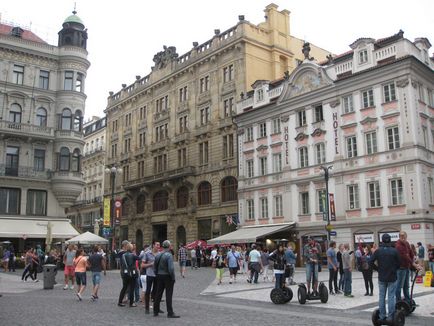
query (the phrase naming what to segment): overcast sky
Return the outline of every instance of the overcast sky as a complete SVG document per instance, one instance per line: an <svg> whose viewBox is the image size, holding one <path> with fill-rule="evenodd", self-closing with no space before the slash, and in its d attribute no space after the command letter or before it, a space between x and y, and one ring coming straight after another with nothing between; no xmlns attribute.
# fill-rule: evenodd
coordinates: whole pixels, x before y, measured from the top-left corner
<svg viewBox="0 0 434 326"><path fill-rule="evenodd" d="M145 76L151 71L153 55L162 50L163 45L176 46L179 56L191 50L193 40L202 43L212 38L214 29L226 30L238 23L238 15L243 14L247 20L254 24L258 24L264 20L264 9L272 0L157 0L99 0L3 0L0 9L2 22L8 21L24 26L31 26L32 31L51 44L57 44L57 33L60 29L65 18L70 15L76 1L78 15L88 29L88 58L91 64L86 81L86 116L98 115L102 116L107 104L107 98L109 91L119 92L123 83L129 85L133 83L136 75ZM412 41L417 37L426 37L434 45L434 1L430 0L382 0L366 0L362 1L340 0L317 1L313 0L274 0L281 10L286 9L290 11L290 34L315 44L335 54L343 53L349 50L349 45L359 37L383 38L396 33L401 29L405 32L404 36ZM432 57L434 46L429 52Z"/></svg>

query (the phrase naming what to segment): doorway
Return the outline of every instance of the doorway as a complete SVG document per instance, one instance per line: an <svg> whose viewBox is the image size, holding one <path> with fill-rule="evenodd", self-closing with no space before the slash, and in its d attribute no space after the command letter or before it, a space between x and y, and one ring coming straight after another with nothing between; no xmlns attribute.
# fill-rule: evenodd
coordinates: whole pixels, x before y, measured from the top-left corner
<svg viewBox="0 0 434 326"><path fill-rule="evenodd" d="M157 225L152 225L153 235L153 241L157 241L161 243L165 240L167 239L167 224L155 224Z"/></svg>

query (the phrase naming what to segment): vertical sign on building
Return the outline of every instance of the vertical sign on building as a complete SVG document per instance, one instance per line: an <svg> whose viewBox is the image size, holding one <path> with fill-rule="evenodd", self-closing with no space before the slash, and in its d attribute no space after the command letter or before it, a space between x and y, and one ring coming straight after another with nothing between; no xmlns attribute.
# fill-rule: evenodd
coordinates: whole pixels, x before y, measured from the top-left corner
<svg viewBox="0 0 434 326"><path fill-rule="evenodd" d="M105 197L104 199L104 203L103 205L104 209L103 216L103 226L105 227L109 227L110 225L110 199L109 197Z"/></svg>
<svg viewBox="0 0 434 326"><path fill-rule="evenodd" d="M333 132L334 138L335 154L338 155L339 153L339 146L338 129L338 114L337 112L333 112Z"/></svg>
<svg viewBox="0 0 434 326"><path fill-rule="evenodd" d="M323 212L323 221L327 221L327 211L326 200L326 196L325 192L322 192L321 197Z"/></svg>
<svg viewBox="0 0 434 326"><path fill-rule="evenodd" d="M121 211L122 203L120 199L116 199L115 204L115 225L119 225L120 223L121 215Z"/></svg>
<svg viewBox="0 0 434 326"><path fill-rule="evenodd" d="M334 194L330 193L329 195L330 209L330 220L332 221L336 221L335 205L334 200Z"/></svg>
<svg viewBox="0 0 434 326"><path fill-rule="evenodd" d="M289 165L289 128L290 127L286 126L284 128L284 136L285 154L285 161L286 165Z"/></svg>

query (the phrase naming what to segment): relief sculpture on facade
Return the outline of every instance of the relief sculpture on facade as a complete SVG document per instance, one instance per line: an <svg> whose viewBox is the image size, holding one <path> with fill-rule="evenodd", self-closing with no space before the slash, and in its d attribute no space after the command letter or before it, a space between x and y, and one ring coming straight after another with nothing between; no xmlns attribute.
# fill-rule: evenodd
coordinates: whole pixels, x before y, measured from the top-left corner
<svg viewBox="0 0 434 326"><path fill-rule="evenodd" d="M179 56L176 52L176 47L172 46L168 47L164 45L163 48L164 50L159 52L155 54L153 60L155 64L155 69L161 69L167 66L168 63L174 59L175 59Z"/></svg>

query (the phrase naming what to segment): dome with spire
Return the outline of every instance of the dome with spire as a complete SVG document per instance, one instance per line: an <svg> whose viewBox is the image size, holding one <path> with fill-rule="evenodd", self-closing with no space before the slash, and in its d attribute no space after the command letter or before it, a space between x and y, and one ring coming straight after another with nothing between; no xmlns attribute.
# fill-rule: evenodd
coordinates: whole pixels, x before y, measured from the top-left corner
<svg viewBox="0 0 434 326"><path fill-rule="evenodd" d="M84 26L84 24L80 17L76 15L78 13L74 10L72 15L68 16L65 20L63 24L68 23L75 23L80 24Z"/></svg>

